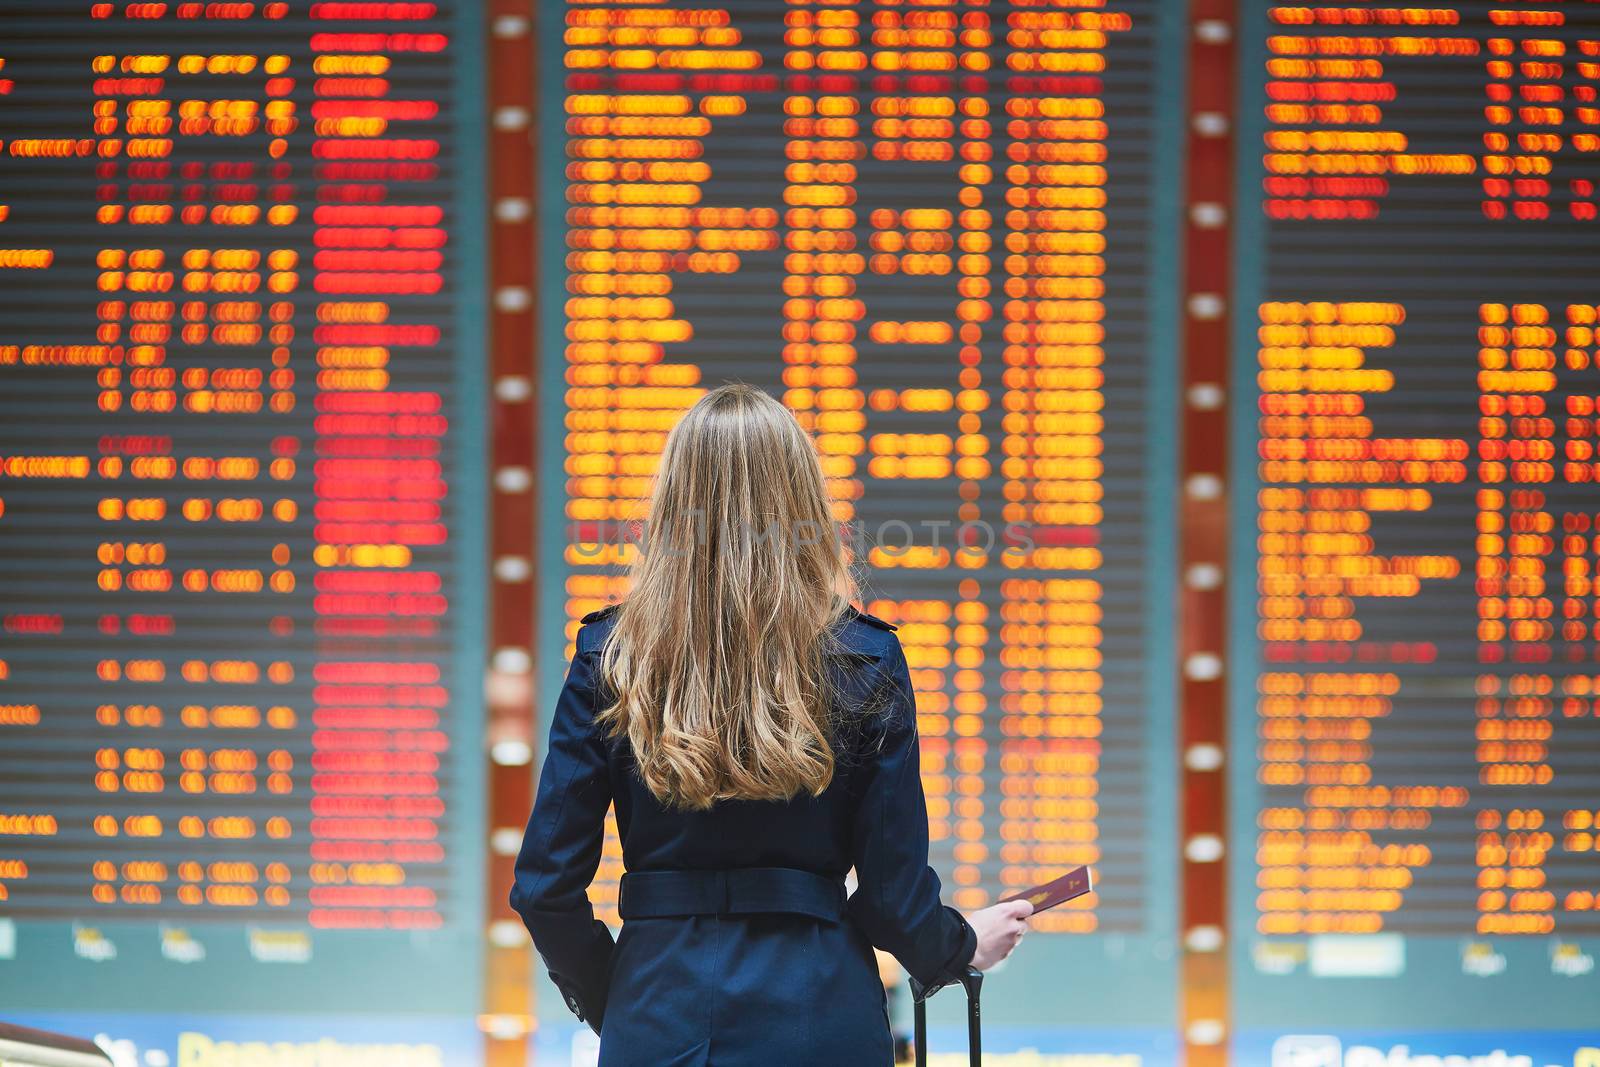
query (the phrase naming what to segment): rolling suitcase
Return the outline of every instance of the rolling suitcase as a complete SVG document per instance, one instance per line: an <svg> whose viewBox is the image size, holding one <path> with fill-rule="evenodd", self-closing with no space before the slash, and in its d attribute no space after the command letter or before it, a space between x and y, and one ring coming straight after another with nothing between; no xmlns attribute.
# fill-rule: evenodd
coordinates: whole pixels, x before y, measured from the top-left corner
<svg viewBox="0 0 1600 1067"><path fill-rule="evenodd" d="M968 967L960 982L966 990L968 1009L968 1039L970 1064L974 1067L982 1067L980 997L983 975L976 969ZM927 1033L926 998L938 989L927 990L914 978L909 979L914 1005L914 1017L915 1067L927 1067Z"/></svg>

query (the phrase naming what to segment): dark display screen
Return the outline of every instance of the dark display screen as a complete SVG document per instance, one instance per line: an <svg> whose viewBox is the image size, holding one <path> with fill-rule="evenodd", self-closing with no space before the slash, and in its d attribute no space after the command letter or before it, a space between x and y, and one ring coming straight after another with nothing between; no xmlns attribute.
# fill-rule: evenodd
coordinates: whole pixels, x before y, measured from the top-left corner
<svg viewBox="0 0 1600 1067"><path fill-rule="evenodd" d="M1540 1055L1534 1062L1574 1062L1571 1046L1519 1031L1556 1030L1591 1044L1600 1024L1593 955L1600 946L1600 776L1597 425L1597 181L1600 170L1600 13L1587 4L1455 4L1419 9L1247 5L1241 64L1240 277L1235 351L1234 819L1235 1004L1254 1062L1283 1034L1346 1035L1344 1052L1408 1044L1414 1053ZM1283 1057L1328 1046L1284 1037Z"/></svg>
<svg viewBox="0 0 1600 1067"><path fill-rule="evenodd" d="M666 9L572 3L545 12L543 66L546 453L554 458L546 509L551 571L568 576L545 587L550 658L569 648L578 617L624 594L628 525L638 520L665 434L703 388L738 379L782 397L817 438L839 521L848 527L864 582L863 607L899 627L915 686L934 853L952 904L971 909L1089 863L1102 892L1038 918L1038 947L1012 965L1040 978L991 1009L995 1025L1076 1022L1124 1031L1050 1031L1077 1050L1173 1048L1170 620L1174 354L1171 306L1175 236L1165 217L1177 190L1176 36L1160 5L747 4ZM1062 1004L1046 977L1068 960L1093 960L1104 981ZM613 835L597 892L610 910L622 859Z"/></svg>
<svg viewBox="0 0 1600 1067"><path fill-rule="evenodd" d="M472 778L481 757L481 304L475 214L457 206L479 173L475 107L475 21L449 4L10 3L0 10L0 878L0 1002L10 1009L250 1010L252 999L277 1011L476 1010L482 903L482 805Z"/></svg>

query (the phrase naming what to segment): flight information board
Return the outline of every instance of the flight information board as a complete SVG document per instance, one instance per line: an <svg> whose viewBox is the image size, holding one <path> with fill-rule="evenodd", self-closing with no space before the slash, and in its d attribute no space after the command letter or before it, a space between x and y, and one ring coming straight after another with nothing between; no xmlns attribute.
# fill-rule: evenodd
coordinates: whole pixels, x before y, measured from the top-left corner
<svg viewBox="0 0 1600 1067"><path fill-rule="evenodd" d="M7 1009L365 1011L478 1012L483 860L479 789L482 596L481 269L478 245L477 29L474 5L421 3L26 3L0 7L0 800L0 1001Z"/></svg>
<svg viewBox="0 0 1600 1067"><path fill-rule="evenodd" d="M547 659L569 652L579 617L624 595L631 540L667 430L706 387L738 379L780 396L816 436L839 519L867 578L862 606L898 626L915 685L934 854L951 902L970 909L1084 863L1095 865L1101 893L1036 920L1047 942L1012 966L1037 969L1039 997L994 1005L999 1017L1174 1025L1170 631L1173 342L1171 225L1182 117L1175 105L1181 29L1161 3L920 5L754 1L716 6L547 5L542 34L545 453L565 462L548 484L546 574ZM1087 951L1103 972L1065 1005L1044 975ZM611 918L622 855L612 834L595 894Z"/></svg>
<svg viewBox="0 0 1600 1067"><path fill-rule="evenodd" d="M1239 278L1235 340L1233 716L1235 995L1245 1062L1337 1063L1338 1037L1382 1051L1545 1056L1533 1062L1573 1062L1572 1044L1515 1030L1570 1031L1591 1047L1600 1024L1594 957L1600 945L1600 607L1596 423L1600 256L1600 10L1585 4L1456 4L1417 8L1270 5L1245 3L1240 64Z"/></svg>

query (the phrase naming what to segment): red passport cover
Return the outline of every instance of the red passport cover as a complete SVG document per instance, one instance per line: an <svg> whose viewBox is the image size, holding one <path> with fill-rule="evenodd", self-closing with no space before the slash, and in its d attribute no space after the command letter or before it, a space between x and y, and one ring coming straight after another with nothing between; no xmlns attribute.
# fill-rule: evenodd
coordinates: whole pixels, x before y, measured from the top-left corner
<svg viewBox="0 0 1600 1067"><path fill-rule="evenodd" d="M1032 904L1035 914L1091 892L1093 888L1091 869L1087 866L1080 866L1053 880L1001 899L1001 903L1026 899Z"/></svg>

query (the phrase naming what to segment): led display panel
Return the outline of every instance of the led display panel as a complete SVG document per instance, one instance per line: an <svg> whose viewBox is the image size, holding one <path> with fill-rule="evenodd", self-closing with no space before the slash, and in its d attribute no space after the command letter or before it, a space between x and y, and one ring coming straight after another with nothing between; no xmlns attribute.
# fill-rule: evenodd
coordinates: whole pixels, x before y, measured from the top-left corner
<svg viewBox="0 0 1600 1067"><path fill-rule="evenodd" d="M545 406L545 659L568 652L581 616L625 594L623 569L666 432L703 388L737 379L780 396L816 436L836 510L864 579L863 607L898 627L914 679L934 855L952 904L972 909L1084 863L1095 866L1100 893L1040 917L1035 941L1008 966L1029 976L986 1011L997 1045L1174 1056L1171 622L1175 267L1182 27L1175 7L1139 1L1112 4L743 2L718 5L549 4L541 12L543 402ZM622 855L612 834L595 894L611 917ZM1095 982L1057 982L1067 960L1085 961Z"/></svg>
<svg viewBox="0 0 1600 1067"><path fill-rule="evenodd" d="M222 1062L195 1042L418 1042L431 1048L476 1032L484 900L481 796L482 462L479 13L474 5L446 3L12 3L0 9L0 884L0 1002L9 1013L83 1011L108 1041L183 1063ZM343 1031L311 1022L251 1023L257 1006L279 1013L436 1013L465 1023ZM165 1024L107 1013L243 1013L243 1019ZM427 1062L392 1049L384 1063Z"/></svg>
<svg viewBox="0 0 1600 1067"><path fill-rule="evenodd" d="M1523 1056L1526 1063L1583 1063L1599 1043L1594 954L1600 946L1600 739L1596 457L1597 165L1600 161L1600 14L1591 5L1459 3L1421 7L1268 5L1242 4L1233 459L1232 849L1236 1047L1242 1063L1406 1062L1413 1056Z"/></svg>

